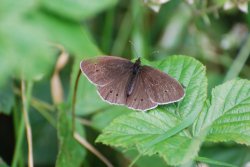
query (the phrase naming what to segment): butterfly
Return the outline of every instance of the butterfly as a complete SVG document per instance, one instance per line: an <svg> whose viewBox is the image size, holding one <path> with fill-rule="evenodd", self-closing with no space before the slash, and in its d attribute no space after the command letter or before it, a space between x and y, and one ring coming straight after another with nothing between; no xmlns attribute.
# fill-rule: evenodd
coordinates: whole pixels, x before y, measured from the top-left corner
<svg viewBox="0 0 250 167"><path fill-rule="evenodd" d="M179 101L183 98L185 94L184 90L182 86L178 81L171 77L167 74L157 69L145 65L141 65L141 61L139 57L134 63L127 59L122 58L113 56L102 56L98 57L81 61L80 66L82 72L87 78L87 79L97 87L97 91L101 98L105 101L112 104L123 105L135 110L146 111L154 108L160 105L167 104Z"/></svg>

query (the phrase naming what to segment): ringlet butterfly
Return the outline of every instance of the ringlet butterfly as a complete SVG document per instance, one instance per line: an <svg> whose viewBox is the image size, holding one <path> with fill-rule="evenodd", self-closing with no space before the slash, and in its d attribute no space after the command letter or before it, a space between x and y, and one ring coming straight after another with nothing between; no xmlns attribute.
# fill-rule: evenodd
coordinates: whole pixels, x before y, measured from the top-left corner
<svg viewBox="0 0 250 167"><path fill-rule="evenodd" d="M152 109L158 106L158 105L167 104L179 101L184 97L184 90L180 83L169 75L151 67L150 66L142 65L139 57L134 63L126 59L118 57L112 56L101 56L98 57L81 61L80 66L82 72L88 79L92 83L97 86L97 90L102 99L112 104L123 105L127 106L129 108L136 110L144 111Z"/></svg>

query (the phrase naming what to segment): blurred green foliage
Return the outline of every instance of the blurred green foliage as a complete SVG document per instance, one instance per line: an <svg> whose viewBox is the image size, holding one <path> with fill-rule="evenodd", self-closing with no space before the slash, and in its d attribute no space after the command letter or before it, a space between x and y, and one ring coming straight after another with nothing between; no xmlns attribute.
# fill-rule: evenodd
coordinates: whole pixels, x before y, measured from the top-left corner
<svg viewBox="0 0 250 167"><path fill-rule="evenodd" d="M94 86L88 82L86 78L82 76L79 81L76 104L77 126L77 132L83 136L95 147L108 158L114 166L128 166L138 155L145 153L143 146L158 136L164 135L171 128L181 129L181 132L174 130L176 135L158 143L146 153L152 156L142 156L135 162L135 166L165 166L185 163L184 166L194 166L196 161L191 161L196 155L241 166L250 161L249 150L249 119L250 107L249 80L235 80L223 83L237 77L249 79L250 75L249 57L250 39L249 33L250 19L250 14L241 12L235 3L231 10L223 10L223 6L230 0L211 1L205 0L186 1L182 0L172 0L163 4L157 4L160 9L158 13L151 10L149 3L145 1L91 0L52 0L22 0L18 1L8 0L0 0L0 140L0 165L21 166L27 166L27 148L25 128L22 114L21 85L21 79L28 83L33 83L32 96L29 103L30 107L29 114L33 135L33 144L34 166L105 166L101 161L89 152L72 138L71 125L71 108L75 82L81 60L102 54L120 56L133 59L139 56L143 58L143 63L158 68L176 78L186 86L186 96L182 102L167 106L161 106L154 110L147 113L139 113L120 106L112 106L102 101L97 94ZM63 101L59 104L54 103L52 96L51 81L58 58L61 54L62 48L70 55L69 60L60 73L60 77L64 92ZM94 142L96 138L106 126L106 128L98 140L104 143L117 146L126 146L126 149L110 148ZM119 126L123 123L129 123L129 127ZM194 114L191 122L185 119ZM188 55L183 57L171 55ZM162 118L162 123L156 120ZM133 128L138 128L135 134ZM9 145L14 145L14 151ZM156 135L151 133L160 132Z"/></svg>

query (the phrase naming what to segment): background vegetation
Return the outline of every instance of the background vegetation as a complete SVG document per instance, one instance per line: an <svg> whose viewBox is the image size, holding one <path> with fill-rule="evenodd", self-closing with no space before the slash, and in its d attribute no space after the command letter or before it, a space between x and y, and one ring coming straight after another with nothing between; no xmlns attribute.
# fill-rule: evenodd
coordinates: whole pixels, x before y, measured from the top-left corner
<svg viewBox="0 0 250 167"><path fill-rule="evenodd" d="M246 166L250 159L250 123L250 84L249 80L250 76L249 56L250 50L250 38L249 34L250 16L245 10L248 4L248 0L188 0L171 0L162 4L158 1L150 0L141 1L95 0L52 0L22 0L18 1L8 0L0 0L0 150L0 165L7 166L30 166L33 156L34 166L112 166L123 166L134 165L139 167L152 166L168 166L172 165L189 166L205 163L215 166L221 165L226 166ZM156 67L176 78L186 87L186 97L181 103L161 107L146 113L135 112L124 107L112 106L102 101L98 96L93 86L82 76L79 81L79 87L77 92L76 105L77 134L81 136L72 136L71 111L75 80L79 69L80 60L104 54L120 56L132 59L138 55L143 58L143 63ZM33 150L28 150L27 140L27 136L32 138ZM229 5L233 5L231 10L223 10ZM31 131L25 130L30 125ZM32 132L31 136L25 132Z"/></svg>

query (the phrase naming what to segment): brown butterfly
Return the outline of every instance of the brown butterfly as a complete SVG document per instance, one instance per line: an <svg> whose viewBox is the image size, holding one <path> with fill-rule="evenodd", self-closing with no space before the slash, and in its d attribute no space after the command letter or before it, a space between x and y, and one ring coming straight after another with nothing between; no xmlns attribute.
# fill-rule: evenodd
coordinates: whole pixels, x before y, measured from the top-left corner
<svg viewBox="0 0 250 167"><path fill-rule="evenodd" d="M156 107L160 104L167 104L179 101L184 97L184 90L180 83L171 77L167 74L160 71L149 66L141 65L140 57L134 63L126 59L118 57L110 56L100 56L92 59L84 60L80 63L80 67L83 73L88 78L90 82L97 86L98 92L102 99L112 104L124 105L132 109L144 111L152 109Z"/></svg>

